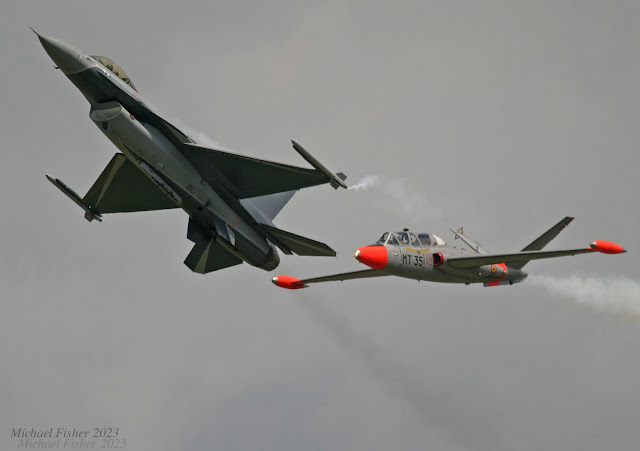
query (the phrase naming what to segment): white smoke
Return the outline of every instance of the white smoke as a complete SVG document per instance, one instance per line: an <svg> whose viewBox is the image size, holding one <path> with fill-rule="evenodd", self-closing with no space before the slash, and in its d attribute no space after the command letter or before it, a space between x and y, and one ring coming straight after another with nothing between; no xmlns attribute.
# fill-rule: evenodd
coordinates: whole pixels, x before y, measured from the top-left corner
<svg viewBox="0 0 640 451"><path fill-rule="evenodd" d="M389 208L406 219L410 219L417 222L424 221L437 217L444 217L444 211L441 206L434 204L433 199L428 199L422 191L417 188L411 186L405 179L374 175L366 175L355 184L349 187L350 190L358 191L375 190L379 195L376 199L382 199Z"/></svg>
<svg viewBox="0 0 640 451"><path fill-rule="evenodd" d="M550 294L599 311L628 316L640 319L640 282L624 277L600 277L578 276L562 277L539 275L529 275L529 283L544 287Z"/></svg>
<svg viewBox="0 0 640 451"><path fill-rule="evenodd" d="M168 117L167 120L199 145L219 150L227 150L220 143L208 135L207 133L193 129L187 125L181 120L177 118L172 117Z"/></svg>
<svg viewBox="0 0 640 451"><path fill-rule="evenodd" d="M381 183L381 177L374 175L368 175L363 177L360 181L355 184L348 187L348 189L356 190L357 191L362 190L366 190L375 187Z"/></svg>

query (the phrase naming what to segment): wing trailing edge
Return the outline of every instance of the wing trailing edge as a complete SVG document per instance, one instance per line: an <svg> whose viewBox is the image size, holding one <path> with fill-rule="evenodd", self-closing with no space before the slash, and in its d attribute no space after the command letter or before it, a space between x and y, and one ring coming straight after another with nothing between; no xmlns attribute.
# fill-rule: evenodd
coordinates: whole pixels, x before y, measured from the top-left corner
<svg viewBox="0 0 640 451"><path fill-rule="evenodd" d="M272 283L277 286L288 289L298 289L307 287L309 284L333 281L341 281L388 276L389 274L372 269L358 271L338 274L313 278L299 279L289 276L284 275L278 276L272 278Z"/></svg>

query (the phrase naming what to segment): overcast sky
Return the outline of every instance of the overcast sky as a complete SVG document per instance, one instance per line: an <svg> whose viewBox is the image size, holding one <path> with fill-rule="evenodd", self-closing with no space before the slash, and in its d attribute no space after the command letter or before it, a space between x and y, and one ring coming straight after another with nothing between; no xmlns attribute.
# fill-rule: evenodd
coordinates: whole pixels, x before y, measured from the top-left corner
<svg viewBox="0 0 640 451"><path fill-rule="evenodd" d="M639 2L566 1L562 2L343 1L299 2L274 0L198 2L6 2L0 8L2 179L3 232L0 241L0 448L18 449L11 428L118 427L130 450L336 450L541 450L636 450L640 441L640 291L638 222L640 115ZM367 190L334 191L328 185L299 192L274 222L281 228L328 243L339 252L337 259L287 256L272 274L246 264L204 276L191 273L182 263L193 244L186 239L187 217L181 210L105 216L103 223L86 223L82 211L44 179L48 172L84 194L117 150L90 121L88 102L54 66L28 26L87 52L112 58L126 70L144 98L164 117L204 144L214 143L242 154L305 166L289 144L295 138L331 169L345 172L351 185L373 174L381 182ZM452 238L447 228L460 227L492 251L517 251L566 215L577 217L549 248L584 247L596 238L619 242L631 252L620 256L595 255L530 263L530 280L512 287L439 285L392 278L323 284L291 292L274 287L269 279L278 273L306 277L360 269L351 252L390 229L410 228Z"/></svg>

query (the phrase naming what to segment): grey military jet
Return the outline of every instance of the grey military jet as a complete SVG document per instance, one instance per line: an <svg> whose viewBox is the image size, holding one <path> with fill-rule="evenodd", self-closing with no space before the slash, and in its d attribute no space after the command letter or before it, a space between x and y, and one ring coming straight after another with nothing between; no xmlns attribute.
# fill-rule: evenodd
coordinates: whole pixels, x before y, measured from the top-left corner
<svg viewBox="0 0 640 451"><path fill-rule="evenodd" d="M465 243L470 249L449 246L437 235L426 233L415 234L407 229L400 232L385 232L375 244L361 247L355 251L354 256L358 261L370 267L371 269L301 280L290 276L276 276L271 280L275 285L288 289L299 289L315 283L387 276L395 276L422 281L471 284L482 283L487 287L510 285L524 281L528 274L521 269L530 261L534 260L597 252L608 254L616 254L627 252L620 245L607 241L593 241L589 247L569 250L541 251L544 247L562 231L574 218L566 217L517 253L499 254L491 254L464 233L463 229L451 230L456 238Z"/></svg>
<svg viewBox="0 0 640 451"><path fill-rule="evenodd" d="M182 208L189 216L187 238L196 244L184 262L192 271L204 274L245 262L265 270L272 270L279 265L278 247L284 254L335 256L335 252L326 244L276 228L272 221L298 189L329 183L334 189L346 187L344 174L331 172L294 140L293 147L314 169L301 168L234 154L200 146L192 139L155 113L143 100L125 71L110 58L88 55L58 40L35 33L58 69L82 92L91 105L89 117L119 150L83 198L60 180L47 174L47 179L84 210L86 220L102 221L102 214Z"/></svg>

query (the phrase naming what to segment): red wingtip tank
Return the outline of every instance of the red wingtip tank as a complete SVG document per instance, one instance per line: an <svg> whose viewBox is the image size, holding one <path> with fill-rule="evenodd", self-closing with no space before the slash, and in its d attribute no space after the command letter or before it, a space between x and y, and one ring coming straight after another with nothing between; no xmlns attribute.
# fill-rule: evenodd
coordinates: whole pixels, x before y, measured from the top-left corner
<svg viewBox="0 0 640 451"><path fill-rule="evenodd" d="M591 243L590 248L592 250L607 254L618 254L622 253L627 252L623 247L613 242L601 240L598 240Z"/></svg>
<svg viewBox="0 0 640 451"><path fill-rule="evenodd" d="M298 279L290 276L284 275L279 275L281 276L276 276L272 278L272 283L279 287L287 289L298 289L305 288L305 285Z"/></svg>

